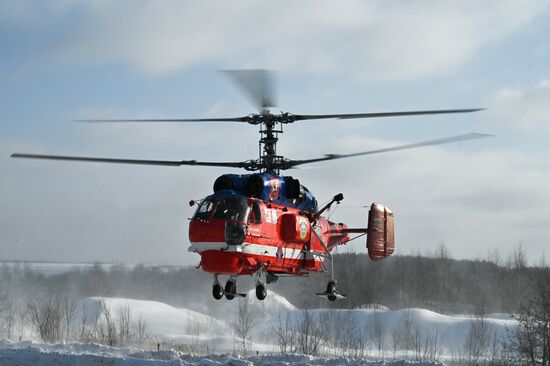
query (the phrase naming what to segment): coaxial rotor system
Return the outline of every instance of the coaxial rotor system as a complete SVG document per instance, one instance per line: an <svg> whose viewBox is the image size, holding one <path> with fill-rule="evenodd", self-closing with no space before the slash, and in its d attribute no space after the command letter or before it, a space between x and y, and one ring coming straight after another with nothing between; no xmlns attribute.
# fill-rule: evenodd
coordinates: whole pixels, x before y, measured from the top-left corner
<svg viewBox="0 0 550 366"><path fill-rule="evenodd" d="M297 167L301 165L324 161L354 157L463 141L492 136L487 134L477 133L470 133L403 145L348 154L327 154L321 157L297 160L289 159L277 154L277 147L278 135L283 132L282 126L300 121L327 119L357 119L391 117L445 114L468 113L483 110L483 108L447 109L357 113L349 114L296 114L285 112L273 114L268 109L275 106L274 94L271 85L271 74L266 70L229 70L225 72L235 79L251 98L258 108L259 112L240 117L155 119L80 119L75 121L90 123L143 123L230 122L247 123L253 125L259 125L261 137L259 141L260 155L258 159L232 162L216 162L192 160L151 160L55 155L20 153L15 153L10 156L16 158L23 158L129 164L171 166L205 166L239 168L249 171L261 171L277 174L281 171Z"/></svg>

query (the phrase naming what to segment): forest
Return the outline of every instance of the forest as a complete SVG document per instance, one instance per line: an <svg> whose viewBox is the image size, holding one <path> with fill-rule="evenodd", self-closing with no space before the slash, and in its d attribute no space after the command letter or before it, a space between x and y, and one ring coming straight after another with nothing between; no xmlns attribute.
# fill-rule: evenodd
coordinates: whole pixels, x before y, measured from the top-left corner
<svg viewBox="0 0 550 366"><path fill-rule="evenodd" d="M205 335L209 328L216 327L231 335L240 352L246 354L252 343L251 335L256 331L256 337L272 338L275 333L279 351L357 357L393 355L393 357L427 361L438 360L445 342L443 330L422 323L423 309L449 315L470 314L469 326L457 351L446 349L458 360L467 360L471 364L489 360L527 360L534 364L550 365L550 269L543 259L535 266L528 266L523 248L519 247L506 258L495 256L481 260L458 260L450 257L444 247L429 256L395 256L380 262L373 262L364 254L342 253L335 256L336 279L341 290L348 298L334 302L315 296L327 283L326 273L305 278L280 278L268 288L297 307L296 311L267 310L239 299L225 319L227 300L215 301L211 296L212 277L193 267L101 264L97 263L48 274L35 269L32 263L11 262L0 265L0 336L14 339L24 334L24 329L32 328L35 335L44 341L74 340L116 346L133 344L142 347L147 343L149 348L161 340L147 336L149 325L127 305L114 299L150 300L222 319L222 323L212 320L194 325L187 332L196 335L196 341L170 345L188 352L206 352L209 346L201 344L199 334ZM399 317L382 323L379 312L367 317L344 309L384 309ZM498 334L494 325L496 313L514 320L519 325ZM100 307L101 319L86 319L87 307ZM253 288L253 276L238 279L243 292Z"/></svg>

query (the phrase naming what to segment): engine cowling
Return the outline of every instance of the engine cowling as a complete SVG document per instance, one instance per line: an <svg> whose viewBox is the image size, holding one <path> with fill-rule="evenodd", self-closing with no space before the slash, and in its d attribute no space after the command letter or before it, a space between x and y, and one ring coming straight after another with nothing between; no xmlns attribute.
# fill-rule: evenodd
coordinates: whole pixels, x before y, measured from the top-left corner
<svg viewBox="0 0 550 366"><path fill-rule="evenodd" d="M372 203L369 213L367 237L367 247L369 256L372 260L377 261L392 255L394 251L394 246L395 242L394 237L394 214L389 208L377 203Z"/></svg>

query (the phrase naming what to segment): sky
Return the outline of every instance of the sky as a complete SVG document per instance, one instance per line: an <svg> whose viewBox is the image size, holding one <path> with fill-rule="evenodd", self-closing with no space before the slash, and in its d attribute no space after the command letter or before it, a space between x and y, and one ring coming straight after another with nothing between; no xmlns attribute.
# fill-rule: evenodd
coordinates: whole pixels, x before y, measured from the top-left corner
<svg viewBox="0 0 550 366"><path fill-rule="evenodd" d="M363 206L377 201L390 207L396 214L396 252L402 254L429 254L443 244L454 258L505 257L521 245L531 264L539 264L550 252L550 118L550 4L542 1L297 1L129 1L78 0L42 1L0 1L0 260L87 261L186 265L199 263L199 256L188 252L188 219L194 212L187 202L210 194L215 177L239 170L203 167L165 167L22 160L8 157L15 152L145 159L236 161L258 158L258 127L245 124L85 124L70 121L79 118L167 118L236 117L255 112L255 107L220 70L258 68L275 70L278 110L300 114L349 113L426 109L486 107L485 111L467 114L350 120L305 121L286 126L277 151L292 159L314 158L327 153L349 153L473 132L486 133L495 137L420 149L325 162L291 171L322 203L340 191L346 197L330 218L354 227L365 226L368 212ZM365 252L365 242L360 238L341 250Z"/></svg>

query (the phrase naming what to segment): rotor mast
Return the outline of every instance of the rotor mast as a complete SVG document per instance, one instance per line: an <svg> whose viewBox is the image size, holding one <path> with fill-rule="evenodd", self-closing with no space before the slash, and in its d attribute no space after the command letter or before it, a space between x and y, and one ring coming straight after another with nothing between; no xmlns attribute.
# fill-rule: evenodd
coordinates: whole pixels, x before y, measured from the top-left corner
<svg viewBox="0 0 550 366"><path fill-rule="evenodd" d="M277 148L278 134L283 133L282 124L277 127L277 122L273 115L265 108L259 115L265 117L265 120L261 123L259 132L261 136L259 143L259 162L264 172L275 174L279 174L278 167L285 157L277 155Z"/></svg>

